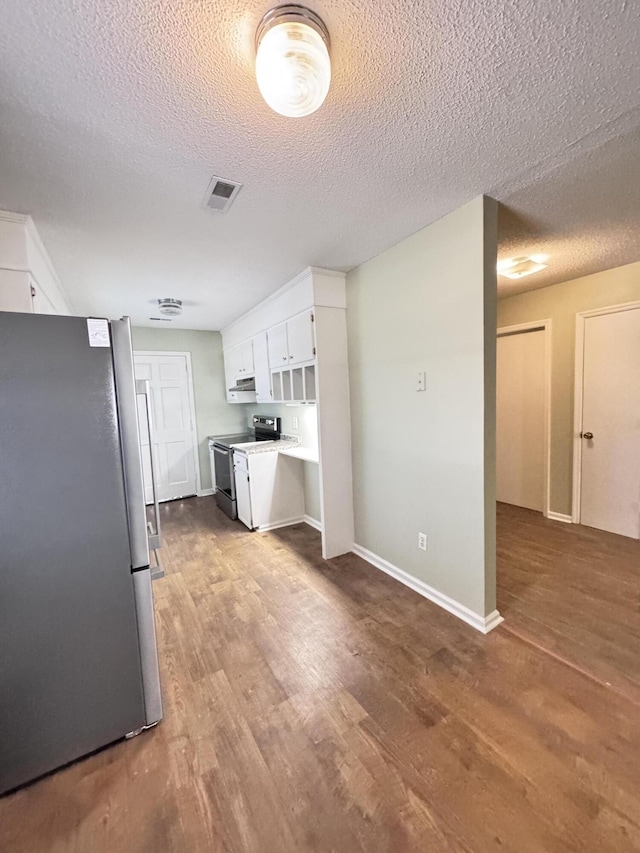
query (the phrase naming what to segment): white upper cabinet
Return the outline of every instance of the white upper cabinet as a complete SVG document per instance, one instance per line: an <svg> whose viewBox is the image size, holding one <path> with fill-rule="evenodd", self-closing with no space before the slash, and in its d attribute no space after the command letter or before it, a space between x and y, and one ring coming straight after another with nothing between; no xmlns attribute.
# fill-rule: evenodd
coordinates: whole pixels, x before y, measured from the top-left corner
<svg viewBox="0 0 640 853"><path fill-rule="evenodd" d="M315 347L313 321L313 313L310 311L306 311L287 321L288 359L290 364L297 364L310 361L315 358Z"/></svg>
<svg viewBox="0 0 640 853"><path fill-rule="evenodd" d="M225 361L225 372L228 378L235 379L249 378L254 375L254 366L253 341L249 339L225 351L224 355Z"/></svg>
<svg viewBox="0 0 640 853"><path fill-rule="evenodd" d="M48 314L71 314L72 312L45 248L42 243L30 217L0 210L0 310Z"/></svg>
<svg viewBox="0 0 640 853"><path fill-rule="evenodd" d="M268 351L267 332L263 332L253 338L253 354L255 370L255 380L256 402L261 403L267 403L272 401L271 380Z"/></svg>
<svg viewBox="0 0 640 853"><path fill-rule="evenodd" d="M225 368L225 372L228 384L233 384L238 377L242 375L242 359L241 344L240 344L229 349L224 352Z"/></svg>
<svg viewBox="0 0 640 853"><path fill-rule="evenodd" d="M31 313L35 311L32 286L28 272L0 269L0 311Z"/></svg>
<svg viewBox="0 0 640 853"><path fill-rule="evenodd" d="M269 365L272 370L311 361L315 358L315 346L313 322L313 312L309 310L303 312L280 324L269 329L267 333L268 341Z"/></svg>
<svg viewBox="0 0 640 853"><path fill-rule="evenodd" d="M287 322L271 327L267 332L269 365L271 369L275 369L279 367L283 367L287 365L289 361L287 334Z"/></svg>
<svg viewBox="0 0 640 853"><path fill-rule="evenodd" d="M239 345L239 361L238 363L239 369L238 378L244 378L249 377L254 375L254 365L253 342L250 338Z"/></svg>
<svg viewBox="0 0 640 853"><path fill-rule="evenodd" d="M228 402L233 403L256 402L257 398L254 390L232 390L240 381L249 379L254 376L254 365L253 340L246 341L224 350L224 368L226 384L226 394Z"/></svg>

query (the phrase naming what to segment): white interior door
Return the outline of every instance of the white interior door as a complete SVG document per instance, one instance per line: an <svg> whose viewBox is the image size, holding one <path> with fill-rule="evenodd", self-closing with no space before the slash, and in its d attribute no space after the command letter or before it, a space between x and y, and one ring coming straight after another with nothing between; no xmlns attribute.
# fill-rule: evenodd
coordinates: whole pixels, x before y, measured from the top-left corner
<svg viewBox="0 0 640 853"><path fill-rule="evenodd" d="M496 378L497 396L496 421L496 496L498 501L544 512L546 466L545 345L545 329L499 336L497 342L497 374Z"/></svg>
<svg viewBox="0 0 640 853"><path fill-rule="evenodd" d="M154 450L156 462L157 489L159 502L196 494L197 486L195 453L196 447L195 426L192 422L191 409L191 386L186 355L169 355L161 353L134 353L135 378L148 380L150 385L150 402L153 431ZM147 448L143 445L143 472L145 476L145 494L150 501L150 461Z"/></svg>
<svg viewBox="0 0 640 853"><path fill-rule="evenodd" d="M582 422L580 522L588 526L635 538L640 538L640 308L584 318L584 335Z"/></svg>

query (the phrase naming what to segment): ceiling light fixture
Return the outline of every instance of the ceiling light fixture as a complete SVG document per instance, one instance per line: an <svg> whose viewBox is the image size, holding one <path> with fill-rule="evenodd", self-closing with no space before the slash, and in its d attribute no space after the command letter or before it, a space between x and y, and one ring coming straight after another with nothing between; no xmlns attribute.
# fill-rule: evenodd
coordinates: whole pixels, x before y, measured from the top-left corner
<svg viewBox="0 0 640 853"><path fill-rule="evenodd" d="M157 300L160 314L165 316L172 317L180 316L182 312L182 300L171 298L163 298Z"/></svg>
<svg viewBox="0 0 640 853"><path fill-rule="evenodd" d="M537 254L531 256L508 259L498 262L497 267L498 274L512 279L518 279L535 273L547 267L546 262L549 256Z"/></svg>
<svg viewBox="0 0 640 853"><path fill-rule="evenodd" d="M330 41L328 30L320 17L312 11L300 5L288 4L276 7L265 14L256 30L256 77L260 91L265 101L275 112L288 117L301 117L311 114L322 105L328 92L331 79L331 66L329 53Z"/></svg>

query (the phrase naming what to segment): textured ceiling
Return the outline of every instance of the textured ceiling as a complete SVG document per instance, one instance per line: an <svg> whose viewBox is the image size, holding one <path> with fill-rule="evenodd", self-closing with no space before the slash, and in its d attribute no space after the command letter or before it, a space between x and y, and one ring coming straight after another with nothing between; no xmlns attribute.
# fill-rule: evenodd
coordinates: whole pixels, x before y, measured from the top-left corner
<svg viewBox="0 0 640 853"><path fill-rule="evenodd" d="M638 75L640 4L621 0L571 0L434 0L430 3L368 0L308 0L330 27L334 78L326 103L317 113L304 119L285 119L270 111L259 95L253 73L253 33L269 3L181 0L0 0L0 207L32 214L76 311L113 316L128 312L139 324L155 313L150 300L160 296L180 297L189 303L177 327L220 328L310 264L347 270L484 191L506 202L505 245L511 250L564 218L559 204L550 217L543 196L561 186L570 193L575 185L570 171L594 153L640 125ZM245 184L229 213L221 217L200 207L204 192L213 173ZM627 162L624 143L609 152Z"/></svg>
<svg viewBox="0 0 640 853"><path fill-rule="evenodd" d="M534 183L524 186L505 197L500 209L500 255L504 258L540 253L549 255L547 269L520 280L510 280L498 275L498 293L503 297L553 284L640 260L640 129L635 129L611 140L554 169Z"/></svg>

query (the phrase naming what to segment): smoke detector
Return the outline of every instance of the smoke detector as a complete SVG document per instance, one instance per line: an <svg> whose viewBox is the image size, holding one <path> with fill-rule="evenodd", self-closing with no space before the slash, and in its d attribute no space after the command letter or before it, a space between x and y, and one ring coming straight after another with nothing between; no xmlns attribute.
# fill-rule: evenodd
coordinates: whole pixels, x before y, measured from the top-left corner
<svg viewBox="0 0 640 853"><path fill-rule="evenodd" d="M169 317L176 317L181 315L182 311L182 300L171 298L162 298L157 300L158 304L159 313L164 316Z"/></svg>
<svg viewBox="0 0 640 853"><path fill-rule="evenodd" d="M209 183L203 202L203 206L216 212L225 213L231 205L242 187L242 184L216 176L214 176Z"/></svg>

